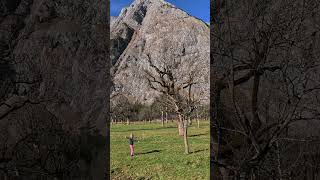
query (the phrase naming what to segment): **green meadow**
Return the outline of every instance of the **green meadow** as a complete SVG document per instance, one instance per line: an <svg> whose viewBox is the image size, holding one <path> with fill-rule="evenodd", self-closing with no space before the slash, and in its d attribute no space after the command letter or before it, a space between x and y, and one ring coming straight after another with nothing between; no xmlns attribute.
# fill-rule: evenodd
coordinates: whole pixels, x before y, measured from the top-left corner
<svg viewBox="0 0 320 180"><path fill-rule="evenodd" d="M210 133L209 122L207 121L200 121L200 127L198 128L196 121L192 125L188 127L188 136L191 154L185 155L184 150L183 137L178 136L178 131L176 123L171 122L162 127L160 123L137 123L128 125L122 124L115 124L111 125L111 179L117 180L144 179L175 180L186 180L190 179L195 180L204 180L209 179L210 170L209 172ZM128 141L125 137L130 135L131 132L139 142L135 142L135 157L131 161Z"/></svg>

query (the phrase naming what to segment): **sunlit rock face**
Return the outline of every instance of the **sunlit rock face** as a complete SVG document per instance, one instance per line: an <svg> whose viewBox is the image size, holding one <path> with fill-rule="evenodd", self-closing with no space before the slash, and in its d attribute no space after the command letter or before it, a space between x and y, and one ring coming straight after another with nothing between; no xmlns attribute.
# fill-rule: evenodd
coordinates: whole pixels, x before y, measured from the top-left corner
<svg viewBox="0 0 320 180"><path fill-rule="evenodd" d="M149 66L145 59L149 55L153 63L160 66L163 62L169 64L176 60L180 62L174 71L175 74L182 79L187 76L189 72L193 71L197 72L196 78L199 83L194 86L195 92L203 101L203 103L208 102L209 96L209 26L204 22L190 15L173 5L162 0L136 0L128 7L123 9L118 17L111 23L111 53L113 84L114 82L113 94L122 93L134 100L142 103L149 104L153 102L155 97L159 94L155 91L150 89L146 81L144 71Z"/></svg>

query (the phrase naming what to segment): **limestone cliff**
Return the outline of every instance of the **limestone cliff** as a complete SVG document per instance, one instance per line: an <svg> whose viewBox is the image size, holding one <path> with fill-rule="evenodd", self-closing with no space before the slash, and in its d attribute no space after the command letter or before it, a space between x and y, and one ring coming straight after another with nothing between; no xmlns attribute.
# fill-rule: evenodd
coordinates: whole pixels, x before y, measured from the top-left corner
<svg viewBox="0 0 320 180"><path fill-rule="evenodd" d="M209 51L210 47L209 42L209 26L204 22L192 16L171 4L162 0L135 0L129 7L124 8L111 26L111 53L113 84L114 82L113 94L122 93L134 100L147 104L152 102L158 93L149 88L144 77L143 69L148 68L145 58L149 54L155 64L165 61L169 63L179 58L182 63L176 68L176 72L182 77L187 75L191 69L196 70L199 83L195 88L197 93L204 102L208 102L209 96Z"/></svg>

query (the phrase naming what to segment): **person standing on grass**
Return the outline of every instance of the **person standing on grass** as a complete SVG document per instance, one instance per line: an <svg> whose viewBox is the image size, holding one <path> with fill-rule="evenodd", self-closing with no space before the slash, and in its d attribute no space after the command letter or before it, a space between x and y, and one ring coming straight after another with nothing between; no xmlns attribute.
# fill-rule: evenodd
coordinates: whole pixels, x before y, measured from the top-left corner
<svg viewBox="0 0 320 180"><path fill-rule="evenodd" d="M131 133L129 138L129 142L130 152L131 159L133 159L134 155L134 142L135 140L133 134Z"/></svg>

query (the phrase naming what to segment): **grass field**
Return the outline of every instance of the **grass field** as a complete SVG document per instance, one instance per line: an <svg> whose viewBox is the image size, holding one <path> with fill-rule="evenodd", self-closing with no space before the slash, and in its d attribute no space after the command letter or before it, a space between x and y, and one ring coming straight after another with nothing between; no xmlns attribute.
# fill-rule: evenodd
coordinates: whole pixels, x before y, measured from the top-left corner
<svg viewBox="0 0 320 180"><path fill-rule="evenodd" d="M204 180L209 179L209 147L210 140L209 125L209 121L202 121L200 124L200 128L198 128L196 123L188 128L189 141L191 153L187 155L184 152L183 138L178 135L178 131L175 123L169 123L162 127L160 123L132 124L128 125L120 124L111 125L111 179L117 180L140 179L181 180L186 180L190 179L195 180L199 179ZM130 157L128 141L126 138L132 132L138 141L139 142L135 142L135 157L132 161Z"/></svg>

